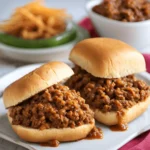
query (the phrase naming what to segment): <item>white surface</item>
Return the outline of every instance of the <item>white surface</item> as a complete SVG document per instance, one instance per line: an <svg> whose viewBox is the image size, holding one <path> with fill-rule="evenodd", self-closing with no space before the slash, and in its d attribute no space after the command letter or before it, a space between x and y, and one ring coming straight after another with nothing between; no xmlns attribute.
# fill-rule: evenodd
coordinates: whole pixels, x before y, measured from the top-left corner
<svg viewBox="0 0 150 150"><path fill-rule="evenodd" d="M61 143L57 150L64 150L68 149L75 150L81 150L85 149L88 150L95 149L93 150L98 150L99 148L103 150L113 150L117 149L136 136L145 131L149 129L150 129L150 116L149 118L150 111L150 107L144 114L129 124L129 127L127 131L123 132L111 132L109 128L98 123L97 126L101 127L103 131L104 135L104 138L100 140L83 140L75 142L63 143ZM0 100L0 107L1 105L0 114L0 137L6 139L19 145L21 145L32 150L34 150L32 148L36 149L37 150L44 150L55 149L57 148L43 147L35 144L31 144L21 141L13 131L10 126L6 115L6 111L3 104L2 100ZM32 70L38 67L40 65L31 65L29 66L20 68L9 74L0 79L0 91L2 90L9 84L23 75ZM143 79L144 80L149 84L150 84L150 75L147 73L142 73L138 75L138 77ZM109 140L109 145L108 143Z"/></svg>
<svg viewBox="0 0 150 150"><path fill-rule="evenodd" d="M101 0L92 0L88 2L86 6L87 11L94 25L98 32L101 36L115 38L123 41L127 43L140 50L141 49L147 46L150 46L150 20L142 21L143 22L129 23L123 22L110 19L109 19L98 14L92 11L93 6L94 6L103 1Z"/></svg>
<svg viewBox="0 0 150 150"><path fill-rule="evenodd" d="M0 150L26 150L28 149L18 146L17 146L10 142L2 139L0 139Z"/></svg>

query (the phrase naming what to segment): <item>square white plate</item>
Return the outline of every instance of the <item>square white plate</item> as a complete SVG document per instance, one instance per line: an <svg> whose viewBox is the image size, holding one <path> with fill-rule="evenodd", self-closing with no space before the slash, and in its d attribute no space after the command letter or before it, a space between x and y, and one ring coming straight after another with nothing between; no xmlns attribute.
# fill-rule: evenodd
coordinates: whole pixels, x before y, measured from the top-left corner
<svg viewBox="0 0 150 150"><path fill-rule="evenodd" d="M150 115L149 117L150 112L150 108L142 115L138 118L130 123L129 124L128 130L124 132L113 132L107 127L98 123L96 125L103 129L104 138L100 140L81 140L76 142L62 143L61 143L59 147L55 148L46 147L42 147L39 145L35 144L27 143L19 139L19 137L14 133L9 124L6 116L6 112L7 112L4 107L2 99L0 99L0 137L27 148L33 150L33 149L40 150L47 150L51 149L64 150L84 150L82 149L91 150L91 149L98 150L114 150L119 148L132 139L138 135L150 129ZM23 67L22 67L8 74L0 79L0 91L3 91L5 87L6 87L15 80L19 78L30 71L40 66L42 64L33 64L35 65L31 65ZM140 78L144 80L150 85L150 76L148 73L144 72L137 75L139 79Z"/></svg>

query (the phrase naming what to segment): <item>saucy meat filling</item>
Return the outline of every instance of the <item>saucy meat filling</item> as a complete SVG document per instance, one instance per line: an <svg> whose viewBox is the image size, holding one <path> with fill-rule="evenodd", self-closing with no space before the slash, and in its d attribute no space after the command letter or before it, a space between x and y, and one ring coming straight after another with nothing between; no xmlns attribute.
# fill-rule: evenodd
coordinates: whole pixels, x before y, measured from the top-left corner
<svg viewBox="0 0 150 150"><path fill-rule="evenodd" d="M78 66L77 65L74 69L75 74L69 79L66 83L70 88L80 92L81 95L92 108L97 108L104 112L113 111L119 111L123 108L127 109L131 107L141 101L143 101L148 97L150 93L150 89L149 86L147 86L145 82L141 80L139 80L133 75L129 75L125 77L119 78L108 79L104 78L100 78L92 76L91 74L82 69Z"/></svg>
<svg viewBox="0 0 150 150"><path fill-rule="evenodd" d="M86 139L91 139L89 140L94 139L102 139L103 137L103 133L101 129L102 128L94 127L87 136Z"/></svg>
<svg viewBox="0 0 150 150"><path fill-rule="evenodd" d="M37 94L25 101L11 108L10 109L10 116L12 119L12 124L15 125L21 125L27 127L29 127L42 130L44 129L55 128L65 128L69 127L72 128L86 124L92 123L93 119L93 112L92 112L87 104L85 104L85 99L81 98L79 93L74 90L71 90L66 86L58 84L54 84L56 85L51 86L45 90Z"/></svg>
<svg viewBox="0 0 150 150"><path fill-rule="evenodd" d="M150 19L150 2L147 0L104 0L102 3L93 7L93 11L99 14L108 18L120 21L127 22L137 22Z"/></svg>

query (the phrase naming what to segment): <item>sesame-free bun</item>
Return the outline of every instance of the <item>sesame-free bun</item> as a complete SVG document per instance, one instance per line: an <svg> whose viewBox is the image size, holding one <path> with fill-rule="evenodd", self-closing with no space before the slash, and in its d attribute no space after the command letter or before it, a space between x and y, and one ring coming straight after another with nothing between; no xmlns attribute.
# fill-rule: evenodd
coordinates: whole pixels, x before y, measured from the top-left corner
<svg viewBox="0 0 150 150"><path fill-rule="evenodd" d="M125 43L121 41L115 39L107 38L92 38L90 39L86 39L82 41L75 45L75 46L72 50L69 57L71 61L96 77L107 78L118 78L126 76L132 74L144 71L146 70L144 57L137 50Z"/></svg>
<svg viewBox="0 0 150 150"><path fill-rule="evenodd" d="M86 137L93 128L95 124L95 122L93 118L93 123L89 124L85 124L74 128L59 128L61 129L53 128L49 129L41 130L30 128L25 127L18 125L12 125L12 119L9 115L9 110L8 112L8 118L11 125L13 129L20 138L26 141L31 142L47 142L51 140L57 140L61 142L62 141L73 141L82 139Z"/></svg>
<svg viewBox="0 0 150 150"><path fill-rule="evenodd" d="M50 62L46 64L45 64L31 72L24 76L7 87L4 92L3 96L4 104L6 108L17 105L18 104L29 98L34 95L51 86L52 85L62 81L73 75L73 71L72 70L69 66L62 62Z"/></svg>
<svg viewBox="0 0 150 150"><path fill-rule="evenodd" d="M140 102L128 109L125 109L121 110L125 113L124 114L122 117L122 118L126 124L127 123L128 123L140 116L141 114L145 112L148 107L150 103L150 96L144 101ZM97 109L93 112L95 112L94 116L97 121L109 126L111 125L115 125L119 123L118 117L116 116L118 116L116 111L112 112L108 112L104 113L98 109Z"/></svg>

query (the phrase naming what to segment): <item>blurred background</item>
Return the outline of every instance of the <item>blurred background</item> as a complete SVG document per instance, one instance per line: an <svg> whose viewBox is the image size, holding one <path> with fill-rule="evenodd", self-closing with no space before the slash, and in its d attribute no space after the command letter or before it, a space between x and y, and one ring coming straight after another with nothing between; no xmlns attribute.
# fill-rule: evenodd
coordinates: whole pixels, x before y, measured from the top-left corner
<svg viewBox="0 0 150 150"><path fill-rule="evenodd" d="M24 49L24 47L19 48L14 45L12 45L16 47L8 46L9 45L5 43L5 44L0 43L0 55L4 58L22 62L31 62L29 63L43 62L53 60L62 60L67 59L71 48L78 42L84 39L89 37L88 32L84 29L78 26L77 24L87 16L87 13L85 8L86 2L89 0L75 0L77 1L69 0L43 0L40 1L43 2L46 7L51 8L65 9L67 14L71 16L72 23L70 21L70 24L74 23L73 24L77 27L76 32L76 38L75 38L69 42L62 44L58 47L49 47L44 48L44 47L39 48L39 46L36 52L34 48L34 50L29 48L28 49ZM6 0L0 0L0 21L3 21L9 19L16 9L16 8L21 7L31 2L34 2L31 0L12 0L14 1ZM19 21L16 21L16 24L19 24ZM1 40L5 39L4 37L1 37ZM19 43L17 42L12 42L15 43ZM6 41L7 42L8 38Z"/></svg>
<svg viewBox="0 0 150 150"><path fill-rule="evenodd" d="M118 39L134 47L138 50L143 53L149 53L150 41L150 20L144 16L140 18L139 14L147 12L149 14L147 16L150 16L150 12L148 10L150 6L149 3L147 6L147 10L143 12L142 7L145 8L145 6L139 6L141 2L146 3L144 2L149 0L133 1L130 0L126 1L119 1L122 2L121 6L126 5L121 11L120 5L117 9L116 1L90 0L38 0L44 3L44 8L42 8L37 5L36 6L31 4L35 0L12 0L14 1L6 0L0 0L0 24L1 22L0 31L0 55L8 60L9 59L22 62L36 63L49 61L52 60L67 60L70 51L75 44L84 39L97 36L113 38ZM124 20L120 20L114 19L119 13L126 18ZM34 6L38 10L38 14L34 12ZM106 16L98 12L104 12L106 14L110 14ZM54 36L56 42L50 42ZM24 7L24 5L33 10L32 11ZM38 35L33 37L30 36L31 34ZM56 11L51 14L54 8ZM6 25L4 21L9 19L6 23ZM49 9L49 11L45 11L45 9ZM56 17L56 13L60 15ZM65 9L61 12L58 12L63 9ZM50 41L46 42L47 38ZM142 10L137 9L141 7ZM65 14L62 13L66 10ZM57 8L61 10L56 10ZM12 16L15 12L16 14ZM135 7L133 10L133 6ZM18 9L18 7L22 7ZM105 5L104 7L103 2Z"/></svg>
<svg viewBox="0 0 150 150"><path fill-rule="evenodd" d="M78 21L82 19L82 18L86 16L85 3L89 0L45 0L45 3L47 7L62 8L66 8L68 13L72 15L73 19L73 20ZM13 1L9 0L0 0L0 20L3 20L9 18L12 13L15 9L16 8L19 6L25 5L26 4L32 1L30 0L11 0Z"/></svg>

